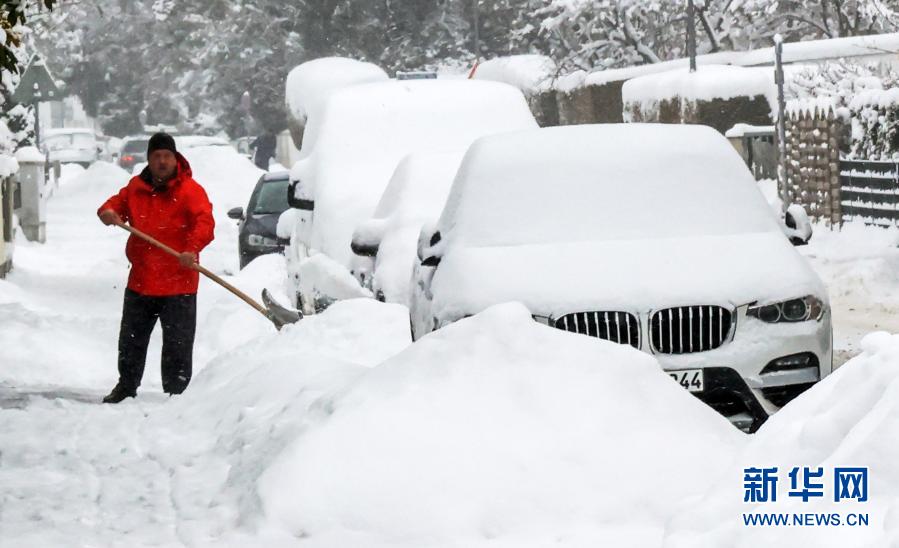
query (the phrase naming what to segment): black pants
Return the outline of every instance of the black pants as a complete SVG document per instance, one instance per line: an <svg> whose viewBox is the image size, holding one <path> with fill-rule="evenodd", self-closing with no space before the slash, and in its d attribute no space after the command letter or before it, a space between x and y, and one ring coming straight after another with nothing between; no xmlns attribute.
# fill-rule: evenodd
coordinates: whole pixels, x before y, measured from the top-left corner
<svg viewBox="0 0 899 548"><path fill-rule="evenodd" d="M140 384L144 371L148 345L152 331L158 319L162 325L163 339L161 362L162 385L165 392L172 394L181 394L190 382L192 371L192 355L196 324L196 294L168 296L148 296L126 289L125 293L119 341L118 366L121 384L135 391Z"/></svg>

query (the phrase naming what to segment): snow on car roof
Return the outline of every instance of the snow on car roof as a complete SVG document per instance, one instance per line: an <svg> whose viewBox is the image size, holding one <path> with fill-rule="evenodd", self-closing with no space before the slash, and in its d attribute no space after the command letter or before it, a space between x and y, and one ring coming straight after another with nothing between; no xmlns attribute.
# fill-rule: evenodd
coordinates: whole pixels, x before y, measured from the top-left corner
<svg viewBox="0 0 899 548"><path fill-rule="evenodd" d="M432 220L438 216L444 204L446 196L466 149L462 148L452 152L434 153L416 153L408 155L399 162L379 202L374 214L374 218L387 218L397 214L401 215L412 214L418 217Z"/></svg>
<svg viewBox="0 0 899 548"><path fill-rule="evenodd" d="M286 79L286 102L291 115L299 121L305 123L309 113L316 111L332 92L347 85L383 80L387 80L388 76L384 70L373 64L352 59L336 57L326 57L302 63L289 72Z"/></svg>
<svg viewBox="0 0 899 548"><path fill-rule="evenodd" d="M537 128L536 123L521 91L507 84L482 81L437 79L381 82L345 87L330 96L318 117L311 118L306 130L303 157L291 170L291 180L302 180L315 200L316 216L312 245L345 265L352 259L350 244L352 233L358 223L370 217L398 162L408 154L421 151L446 152L467 146L479 137L500 132Z"/></svg>
<svg viewBox="0 0 899 548"><path fill-rule="evenodd" d="M438 225L442 232L467 245L507 245L624 239L669 236L718 235L779 230L776 220L739 155L722 135L705 126L649 124L610 124L557 127L485 137L474 143L464 159Z"/></svg>

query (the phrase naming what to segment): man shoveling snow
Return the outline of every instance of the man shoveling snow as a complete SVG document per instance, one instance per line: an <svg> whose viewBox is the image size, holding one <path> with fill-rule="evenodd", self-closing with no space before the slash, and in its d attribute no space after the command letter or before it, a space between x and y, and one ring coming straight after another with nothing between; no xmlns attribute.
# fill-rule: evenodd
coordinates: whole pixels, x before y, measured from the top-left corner
<svg viewBox="0 0 899 548"><path fill-rule="evenodd" d="M106 225L121 225L125 222L181 253L175 257L132 234L125 248L131 269L125 293L118 348L119 381L110 393L102 400L106 403L118 403L129 397L134 397L142 378L150 336L158 319L161 323L163 334L161 369L163 390L170 394L181 394L191 380L193 347L196 324L196 296L200 274L196 268L200 251L213 240L214 223L211 204L204 189L193 178L189 163L176 149L174 138L164 133L156 133L148 142L148 166L115 195L108 199L98 210L99 219Z"/></svg>

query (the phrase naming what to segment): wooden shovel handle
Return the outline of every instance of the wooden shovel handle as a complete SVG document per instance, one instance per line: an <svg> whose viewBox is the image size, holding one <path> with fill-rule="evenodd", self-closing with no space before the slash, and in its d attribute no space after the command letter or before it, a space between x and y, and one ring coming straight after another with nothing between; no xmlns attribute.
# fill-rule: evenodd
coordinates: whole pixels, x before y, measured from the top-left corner
<svg viewBox="0 0 899 548"><path fill-rule="evenodd" d="M197 263L195 263L189 268L193 268L231 292L265 316L270 319L267 309L247 295L214 273ZM139 238L175 257L180 257L181 253L141 231L129 225L122 223L115 223L119 226Z"/></svg>

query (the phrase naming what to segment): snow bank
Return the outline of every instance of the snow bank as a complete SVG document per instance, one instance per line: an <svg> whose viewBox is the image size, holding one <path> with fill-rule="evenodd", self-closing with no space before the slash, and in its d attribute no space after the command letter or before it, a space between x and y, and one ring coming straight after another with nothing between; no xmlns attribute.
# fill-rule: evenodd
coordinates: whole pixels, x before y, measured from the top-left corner
<svg viewBox="0 0 899 548"><path fill-rule="evenodd" d="M776 103L776 93L771 70L720 65L707 65L692 73L687 69L677 69L665 72L637 77L624 83L622 89L622 98L625 103L655 103L676 97L697 101L709 101L715 99L730 99L736 97L751 97L760 95L766 97L773 110Z"/></svg>
<svg viewBox="0 0 899 548"><path fill-rule="evenodd" d="M288 74L286 80L286 101L290 113L300 124L305 124L310 113L317 112L329 95L340 88L349 85L382 80L387 80L388 76L384 70L373 64L352 59L335 57L327 57L306 62L292 69Z"/></svg>
<svg viewBox="0 0 899 548"><path fill-rule="evenodd" d="M899 336L882 332L868 335L862 341L863 353L844 365L771 418L747 444L731 467L732 472L695 503L683 507L669 524L670 531L666 548L731 546L738 548L805 545L824 548L848 546L887 546L899 539L899 523L894 515L899 503L899 470L895 442L899 426ZM863 512L870 514L871 527L744 527L740 518L742 512L834 513ZM777 466L783 473L778 502L759 504L743 503L742 469L751 466ZM849 501L833 502L832 468L836 466L868 467L869 501L865 503ZM824 469L826 496L803 502L798 498L785 496L791 484L785 474L795 466Z"/></svg>
<svg viewBox="0 0 899 548"><path fill-rule="evenodd" d="M316 546L383 546L586 545L647 546L660 541L664 520L684 499L701 493L726 467L743 436L722 418L663 375L654 359L630 348L537 325L521 305L511 304L494 308L431 335L351 382L348 388L317 403L318 414L306 432L287 447L261 477L258 492L268 519ZM672 428L672 424L691 425L687 428Z"/></svg>
<svg viewBox="0 0 899 548"><path fill-rule="evenodd" d="M542 55L531 54L527 55L516 55L492 59L479 64L473 79L491 80L506 83L518 88L527 95L531 95L550 89L558 69L553 59Z"/></svg>
<svg viewBox="0 0 899 548"><path fill-rule="evenodd" d="M277 332L271 329L236 347L230 345L195 376L188 391L156 410L140 428L146 432L167 432L164 436L151 437L147 453L150 458L172 469L172 503L186 520L180 530L182 542L190 545L267 546L288 546L296 543L295 537L282 544L261 541L266 532L240 531L241 526L254 529L263 513L256 490L257 479L286 447L328 412L327 401L368 369L393 356L411 343L406 308L365 299L336 303L321 314L308 317ZM235 533L253 533L253 538L237 542L232 539ZM194 536L194 543L183 540Z"/></svg>
<svg viewBox="0 0 899 548"><path fill-rule="evenodd" d="M371 292L361 286L355 277L342 265L322 253L317 253L302 261L298 266L299 290L302 294L310 296L317 300L322 298L329 301L358 298L369 298L373 296Z"/></svg>

